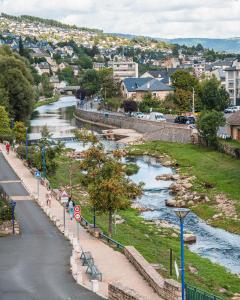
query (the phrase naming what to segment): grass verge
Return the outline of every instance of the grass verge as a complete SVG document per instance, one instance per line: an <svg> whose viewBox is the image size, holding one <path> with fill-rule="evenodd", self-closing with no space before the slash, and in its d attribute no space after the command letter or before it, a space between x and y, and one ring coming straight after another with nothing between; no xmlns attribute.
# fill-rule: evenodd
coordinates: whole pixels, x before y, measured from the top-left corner
<svg viewBox="0 0 240 300"><path fill-rule="evenodd" d="M132 209L128 209L117 213L124 219L124 223L116 225L116 230L113 234L113 238L124 245L132 245L151 263L158 264L161 266L159 270L164 276L169 277L170 268L169 259L169 249L173 249L174 259L179 262L180 252L179 237L171 237L171 229L162 229L158 228L152 223L145 222L136 210ZM220 296L225 299L230 299L234 293L240 293L240 278L228 272L225 268L211 262L207 259L193 253L186 247L186 281L191 284L203 289L209 292ZM69 160L61 156L58 160L58 166L56 175L49 178L52 186L55 188L69 183L68 172ZM83 216L90 221L92 221L92 211L87 204L86 197L81 196L76 189L73 193L75 200L81 204ZM97 215L97 225L107 234L108 215ZM77 172L74 174L73 185L81 182L83 175ZM191 274L189 270L189 265L197 269L197 274ZM226 293L222 294L219 292L220 288L226 289ZM201 210L205 210L203 206ZM175 278L174 274L172 277Z"/></svg>
<svg viewBox="0 0 240 300"><path fill-rule="evenodd" d="M202 219L207 220L217 213L216 206L214 199L214 195L223 193L230 199L234 201L235 206L238 219L240 219L240 186L239 182L240 174L240 161L227 155L208 148L202 147L197 145L172 143L168 142L157 141L129 147L129 154L136 155L148 154L158 157L161 155L166 154L177 161L180 173L189 175L197 178L193 186L193 190L207 194L212 201L207 205L202 205L194 206L193 209ZM240 220L235 220L228 218L223 215L219 220L211 220L211 225L218 226L231 232L240 234ZM211 184L213 188L206 188L205 183Z"/></svg>
<svg viewBox="0 0 240 300"><path fill-rule="evenodd" d="M34 108L37 108L41 106L50 104L55 102L59 100L60 96L58 93L57 95L56 95L51 98L46 99L41 101L39 101L34 104Z"/></svg>

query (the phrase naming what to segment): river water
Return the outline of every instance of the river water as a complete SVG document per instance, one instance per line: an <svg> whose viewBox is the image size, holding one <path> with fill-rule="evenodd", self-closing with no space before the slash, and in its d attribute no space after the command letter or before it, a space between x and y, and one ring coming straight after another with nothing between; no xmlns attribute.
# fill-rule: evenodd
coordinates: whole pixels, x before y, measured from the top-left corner
<svg viewBox="0 0 240 300"><path fill-rule="evenodd" d="M194 213L190 213L185 220L185 229L193 233L197 236L197 242L189 247L192 251L217 263L225 267L233 273L240 273L240 236L229 233L221 229L213 228L197 217ZM158 181L154 178L158 175L175 172L170 168L164 167L154 158L147 156L140 157L135 157L125 158L126 162L134 162L140 167L139 172L131 177L135 183L144 182L144 195L136 201L142 206L151 209L151 211L142 212L142 216L147 220L165 220L175 225L178 225L178 220L174 213L173 209L165 206L165 200L172 197L169 191L169 187L172 181ZM57 102L53 104L40 107L34 112L31 122L31 129L30 138L38 137L43 126L47 125L52 134L56 136L72 136L71 130L76 127L76 123L73 117L76 102L74 97L63 97ZM65 145L70 148L83 151L84 147L81 142L69 141ZM120 146L115 142L107 141L103 140L102 142L107 149L113 149ZM90 128L96 132L96 128ZM83 124L78 124L78 126L83 126Z"/></svg>

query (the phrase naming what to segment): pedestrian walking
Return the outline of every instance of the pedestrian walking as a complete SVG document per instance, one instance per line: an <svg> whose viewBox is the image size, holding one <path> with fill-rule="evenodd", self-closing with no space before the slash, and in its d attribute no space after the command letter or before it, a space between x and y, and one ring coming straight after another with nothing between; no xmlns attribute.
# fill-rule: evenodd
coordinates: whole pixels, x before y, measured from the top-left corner
<svg viewBox="0 0 240 300"><path fill-rule="evenodd" d="M70 196L68 204L68 211L70 215L71 221L73 219L74 215L74 204Z"/></svg>
<svg viewBox="0 0 240 300"><path fill-rule="evenodd" d="M10 143L8 141L6 145L6 151L8 155L10 151Z"/></svg>
<svg viewBox="0 0 240 300"><path fill-rule="evenodd" d="M51 202L52 198L51 200L52 197L50 188L48 186L46 196L46 203L48 207L51 207Z"/></svg>

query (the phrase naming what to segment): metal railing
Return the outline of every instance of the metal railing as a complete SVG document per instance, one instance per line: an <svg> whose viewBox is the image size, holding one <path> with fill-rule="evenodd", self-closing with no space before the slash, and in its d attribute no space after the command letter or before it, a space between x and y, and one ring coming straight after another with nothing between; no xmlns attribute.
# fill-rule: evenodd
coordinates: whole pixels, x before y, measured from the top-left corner
<svg viewBox="0 0 240 300"><path fill-rule="evenodd" d="M185 285L186 295L186 300L222 300L224 299L217 296L210 294L200 289L195 287L188 284Z"/></svg>
<svg viewBox="0 0 240 300"><path fill-rule="evenodd" d="M124 245L123 245L120 243L116 241L110 237L102 233L100 233L100 237L103 239L105 239L108 243L112 243L114 245L119 249L123 250L125 248Z"/></svg>

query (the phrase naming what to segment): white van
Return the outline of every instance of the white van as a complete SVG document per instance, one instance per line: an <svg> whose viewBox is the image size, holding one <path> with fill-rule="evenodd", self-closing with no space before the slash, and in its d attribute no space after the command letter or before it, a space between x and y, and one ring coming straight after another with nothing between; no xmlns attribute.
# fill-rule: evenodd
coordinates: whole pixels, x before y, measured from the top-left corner
<svg viewBox="0 0 240 300"><path fill-rule="evenodd" d="M149 116L149 120L155 121L166 122L166 120L165 116L161 113L155 112L151 112Z"/></svg>

